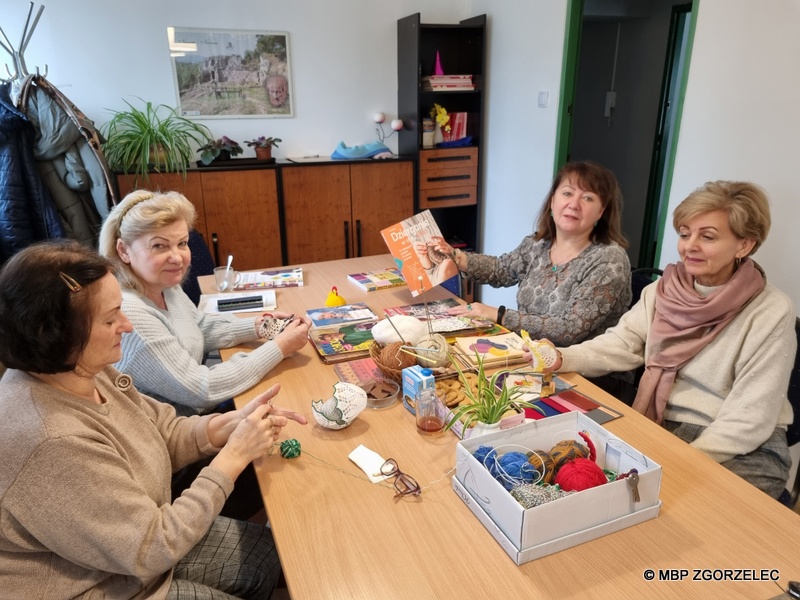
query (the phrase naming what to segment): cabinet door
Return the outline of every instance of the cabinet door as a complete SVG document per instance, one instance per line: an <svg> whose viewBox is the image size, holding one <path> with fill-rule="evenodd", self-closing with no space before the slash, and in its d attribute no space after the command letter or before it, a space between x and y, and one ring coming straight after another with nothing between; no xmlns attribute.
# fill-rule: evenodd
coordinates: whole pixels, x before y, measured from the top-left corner
<svg viewBox="0 0 800 600"><path fill-rule="evenodd" d="M272 169L256 169L252 170L212 171L200 173L206 208L206 216L209 244L218 264L224 264L229 253L234 256L233 267L238 270L247 270L282 264L280 223L278 208L276 171Z"/></svg>
<svg viewBox="0 0 800 600"><path fill-rule="evenodd" d="M134 175L118 174L116 176L120 201L130 192L138 189L157 190L164 192L171 191L177 191L184 195L195 207L197 215L195 226L210 246L210 239L207 235L203 191L199 172L187 172L185 180L179 173L150 173L147 183L136 179Z"/></svg>
<svg viewBox="0 0 800 600"><path fill-rule="evenodd" d="M281 168L287 257L288 264L295 264L340 259L353 256L353 234L351 221L350 184L350 167L346 165L316 165L310 166Z"/></svg>
<svg viewBox="0 0 800 600"><path fill-rule="evenodd" d="M356 255L367 256L387 253L388 249L380 233L385 228L413 215L413 163L409 161L396 162L395 161L351 165L351 190L353 219L355 231Z"/></svg>

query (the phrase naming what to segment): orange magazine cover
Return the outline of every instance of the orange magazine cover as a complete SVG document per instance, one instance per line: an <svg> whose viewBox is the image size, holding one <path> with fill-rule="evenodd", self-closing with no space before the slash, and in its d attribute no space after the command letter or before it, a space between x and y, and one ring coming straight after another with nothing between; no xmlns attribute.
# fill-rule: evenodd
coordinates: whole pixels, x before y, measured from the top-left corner
<svg viewBox="0 0 800 600"><path fill-rule="evenodd" d="M442 240L442 234L430 211L426 210L380 231L413 296L440 284L458 273L457 266L451 257L439 251L437 240Z"/></svg>

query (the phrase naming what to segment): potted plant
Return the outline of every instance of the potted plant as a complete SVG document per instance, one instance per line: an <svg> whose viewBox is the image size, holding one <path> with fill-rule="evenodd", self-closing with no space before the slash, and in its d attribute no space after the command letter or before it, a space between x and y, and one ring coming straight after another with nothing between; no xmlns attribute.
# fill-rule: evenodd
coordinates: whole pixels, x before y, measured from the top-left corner
<svg viewBox="0 0 800 600"><path fill-rule="evenodd" d="M497 381L501 374L511 372L506 369L498 370L487 379L482 358L476 351L476 360L478 367L477 390L472 389L457 361L451 355L451 361L459 372L459 377L464 385L464 393L470 402L458 406L452 411L449 419L445 425L444 431L450 430L457 422L462 421L462 439L470 426L474 428L469 437L486 434L499 427L500 421L511 411L518 412L526 407L541 411L535 406L529 402L518 399L521 394L519 385L510 387L503 385L498 389Z"/></svg>
<svg viewBox="0 0 800 600"><path fill-rule="evenodd" d="M140 109L125 101L130 109L125 111L113 111L112 119L102 126L101 131L106 140L103 145L103 153L110 167L127 173L132 172L145 181L149 180L148 173L152 170L159 172L180 172L185 178L186 170L194 154L192 144L202 144L211 139L210 131L203 125L182 117L175 109L164 104L154 105L150 102L146 102L144 108Z"/></svg>
<svg viewBox="0 0 800 600"><path fill-rule="evenodd" d="M282 142L283 139L271 137L261 136L253 140L244 141L246 145L255 149L256 157L259 160L272 160L272 147L278 147L278 142Z"/></svg>
<svg viewBox="0 0 800 600"><path fill-rule="evenodd" d="M197 149L197 152L200 153L200 160L202 164L207 165L216 160L229 160L233 157L243 153L243 148L235 141L225 136L210 141Z"/></svg>

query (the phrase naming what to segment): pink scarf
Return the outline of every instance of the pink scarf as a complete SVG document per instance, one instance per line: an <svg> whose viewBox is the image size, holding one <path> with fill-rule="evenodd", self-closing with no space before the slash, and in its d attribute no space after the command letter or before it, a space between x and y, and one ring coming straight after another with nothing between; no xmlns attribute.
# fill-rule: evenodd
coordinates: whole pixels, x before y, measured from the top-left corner
<svg viewBox="0 0 800 600"><path fill-rule="evenodd" d="M646 369L639 385L633 408L657 423L661 423L677 371L720 334L750 300L756 296L765 288L766 282L763 273L753 260L744 259L729 281L703 299L694 288L693 277L687 274L684 264L668 265L656 288L655 315L648 334L649 341L652 351L646 359Z"/></svg>

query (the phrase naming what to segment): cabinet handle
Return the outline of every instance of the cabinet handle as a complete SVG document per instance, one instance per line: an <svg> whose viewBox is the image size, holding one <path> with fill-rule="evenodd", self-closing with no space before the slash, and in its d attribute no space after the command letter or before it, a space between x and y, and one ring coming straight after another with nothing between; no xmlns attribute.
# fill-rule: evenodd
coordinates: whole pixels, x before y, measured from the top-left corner
<svg viewBox="0 0 800 600"><path fill-rule="evenodd" d="M427 177L426 180L428 182L453 181L458 180L467 180L471 179L471 174L463 174L461 175L455 175L432 177Z"/></svg>
<svg viewBox="0 0 800 600"><path fill-rule="evenodd" d="M463 199L471 197L469 193L465 193L461 194L455 194L435 196L428 196L427 201L431 202L451 200Z"/></svg>
<svg viewBox="0 0 800 600"><path fill-rule="evenodd" d="M344 225L344 229L345 251L345 258L350 258L350 241L349 226L349 222L345 220Z"/></svg>
<svg viewBox="0 0 800 600"><path fill-rule="evenodd" d="M218 238L217 232L211 234L215 265L220 265L219 253Z"/></svg>
<svg viewBox="0 0 800 600"><path fill-rule="evenodd" d="M426 159L430 163L441 162L445 162L462 161L466 160L468 161L472 159L472 155L456 155L454 156L450 156L434 157Z"/></svg>
<svg viewBox="0 0 800 600"><path fill-rule="evenodd" d="M356 244L357 252L356 257L362 257L361 236L361 221L356 219Z"/></svg>

